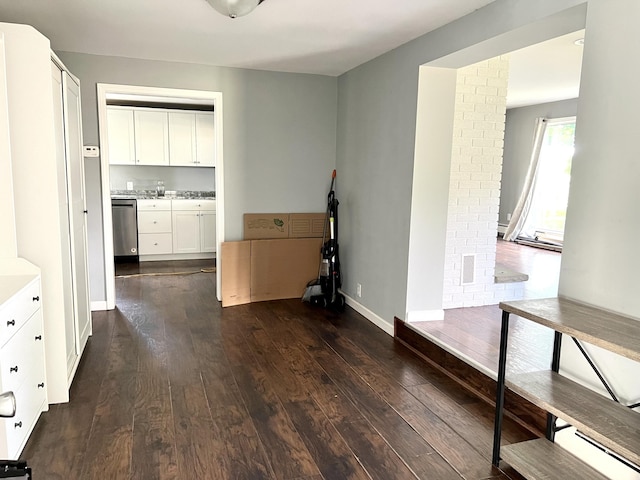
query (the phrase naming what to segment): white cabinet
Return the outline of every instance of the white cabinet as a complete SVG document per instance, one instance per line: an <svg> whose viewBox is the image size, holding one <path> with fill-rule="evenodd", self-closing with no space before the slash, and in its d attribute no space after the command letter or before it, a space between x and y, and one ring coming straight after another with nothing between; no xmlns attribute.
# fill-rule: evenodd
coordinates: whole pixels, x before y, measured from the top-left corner
<svg viewBox="0 0 640 480"><path fill-rule="evenodd" d="M216 211L215 210L204 210L200 212L200 218L201 252L215 253L217 249L216 232Z"/></svg>
<svg viewBox="0 0 640 480"><path fill-rule="evenodd" d="M196 115L192 112L168 112L169 132L169 157L171 166L192 166L197 165L196 150Z"/></svg>
<svg viewBox="0 0 640 480"><path fill-rule="evenodd" d="M168 113L169 125L169 137L170 165L175 166L192 166L211 167L215 165L214 113L204 112L193 112L171 111Z"/></svg>
<svg viewBox="0 0 640 480"><path fill-rule="evenodd" d="M137 200L137 207L138 231L138 247L139 255L150 255L169 254L173 253L172 238L171 200L157 199L159 200Z"/></svg>
<svg viewBox="0 0 640 480"><path fill-rule="evenodd" d="M200 112L195 114L196 132L197 160L198 167L199 166L215 167L215 152L214 119L213 112L209 113L210 112L204 113Z"/></svg>
<svg viewBox="0 0 640 480"><path fill-rule="evenodd" d="M109 162L114 165L158 165L210 167L215 166L214 112L201 112L118 106L107 106L107 122Z"/></svg>
<svg viewBox="0 0 640 480"><path fill-rule="evenodd" d="M87 266L86 229L87 214L85 201L79 90L77 82L50 51L50 42L31 26L0 23L0 35L4 40L6 71L6 89L8 109L5 121L8 125L10 157L0 161L11 161L14 208L14 229L7 227L8 235L15 231L16 255L42 268L41 289L44 300L41 310L44 328L46 371L45 392L48 402L61 403L69 400L69 389L91 330ZM3 257L0 265L5 265L9 259ZM0 184L4 187L6 182L2 177ZM97 211L89 214L99 215Z"/></svg>
<svg viewBox="0 0 640 480"><path fill-rule="evenodd" d="M42 411L48 409L46 387L44 349L45 339L41 308L40 274L37 268L22 259L12 259L4 262L0 268L0 391L4 392L13 391L16 399L16 413L14 417L0 419L0 458L17 460Z"/></svg>
<svg viewBox="0 0 640 480"><path fill-rule="evenodd" d="M168 123L167 112L163 110L145 109L134 109L134 116L136 165L169 165L168 132Z"/></svg>
<svg viewBox="0 0 640 480"><path fill-rule="evenodd" d="M107 122L108 144L109 163L120 165L134 165L136 160L135 155L134 117L134 112L132 108L113 106L107 107Z"/></svg>
<svg viewBox="0 0 640 480"><path fill-rule="evenodd" d="M211 253L216 251L215 210L215 200L172 200L172 207L173 231L173 243L174 253L194 253L207 252Z"/></svg>

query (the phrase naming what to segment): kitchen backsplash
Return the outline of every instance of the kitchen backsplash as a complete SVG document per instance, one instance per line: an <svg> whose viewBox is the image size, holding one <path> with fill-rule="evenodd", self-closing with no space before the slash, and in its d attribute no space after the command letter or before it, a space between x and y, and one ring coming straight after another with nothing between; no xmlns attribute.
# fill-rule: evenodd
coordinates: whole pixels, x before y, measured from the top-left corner
<svg viewBox="0 0 640 480"><path fill-rule="evenodd" d="M181 167L137 166L111 165L110 170L110 187L112 191L128 190L128 182L132 190L139 191L155 190L159 181L164 181L165 191L215 191L215 168Z"/></svg>

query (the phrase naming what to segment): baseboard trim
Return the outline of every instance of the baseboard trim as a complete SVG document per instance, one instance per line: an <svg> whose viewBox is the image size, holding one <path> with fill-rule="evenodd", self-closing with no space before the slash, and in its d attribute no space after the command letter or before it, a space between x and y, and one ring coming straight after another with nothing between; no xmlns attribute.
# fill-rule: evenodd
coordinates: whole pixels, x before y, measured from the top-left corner
<svg viewBox="0 0 640 480"><path fill-rule="evenodd" d="M91 301L90 305L90 309L92 312L95 311L103 311L108 310L106 301Z"/></svg>
<svg viewBox="0 0 640 480"><path fill-rule="evenodd" d="M394 326L386 321L381 317L376 314L352 298L347 295L343 292L346 302L346 304L352 308L376 326L392 337L394 336Z"/></svg>
<svg viewBox="0 0 640 480"><path fill-rule="evenodd" d="M444 312L443 308L438 310L429 310L415 311L407 312L406 317L406 322L411 323L427 321L435 321L444 320Z"/></svg>

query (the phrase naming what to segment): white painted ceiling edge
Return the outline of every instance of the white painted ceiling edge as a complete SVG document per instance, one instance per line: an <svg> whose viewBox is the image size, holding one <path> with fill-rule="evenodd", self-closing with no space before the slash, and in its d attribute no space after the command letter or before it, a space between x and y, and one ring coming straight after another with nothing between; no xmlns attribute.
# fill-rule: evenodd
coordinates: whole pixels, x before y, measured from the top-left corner
<svg viewBox="0 0 640 480"><path fill-rule="evenodd" d="M385 0L266 0L247 16L235 19L224 17L214 10L206 0L153 0L110 0L106 2L32 0L1 3L0 12L1 21L32 25L50 39L54 50L101 55L289 72L337 76L409 41L489 4L492 0L406 0L391 5ZM568 41L566 50L561 44L534 46L514 53L511 60L513 75L510 84L508 103L509 107L577 97L581 58L581 48Z"/></svg>

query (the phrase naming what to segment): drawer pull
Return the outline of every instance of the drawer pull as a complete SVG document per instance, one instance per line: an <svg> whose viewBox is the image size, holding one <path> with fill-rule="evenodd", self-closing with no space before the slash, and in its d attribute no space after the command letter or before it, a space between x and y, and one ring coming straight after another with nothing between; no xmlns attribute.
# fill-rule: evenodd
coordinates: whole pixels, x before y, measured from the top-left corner
<svg viewBox="0 0 640 480"><path fill-rule="evenodd" d="M7 326L15 326L15 319L13 319L8 321L7 322Z"/></svg>
<svg viewBox="0 0 640 480"><path fill-rule="evenodd" d="M45 386L44 382L42 383L38 383L37 386L39 388L44 388L44 384Z"/></svg>
<svg viewBox="0 0 640 480"><path fill-rule="evenodd" d="M40 300L40 297L38 296L36 296L31 299L35 302Z"/></svg>
<svg viewBox="0 0 640 480"><path fill-rule="evenodd" d="M15 372L17 373L18 371L18 366L14 366L16 367L10 367L10 373Z"/></svg>
<svg viewBox="0 0 640 480"><path fill-rule="evenodd" d="M35 340L38 341L38 340L42 340L42 335L37 335L36 337L35 335Z"/></svg>
<svg viewBox="0 0 640 480"><path fill-rule="evenodd" d="M15 423L14 424L14 428L22 428L22 421L20 421Z"/></svg>

